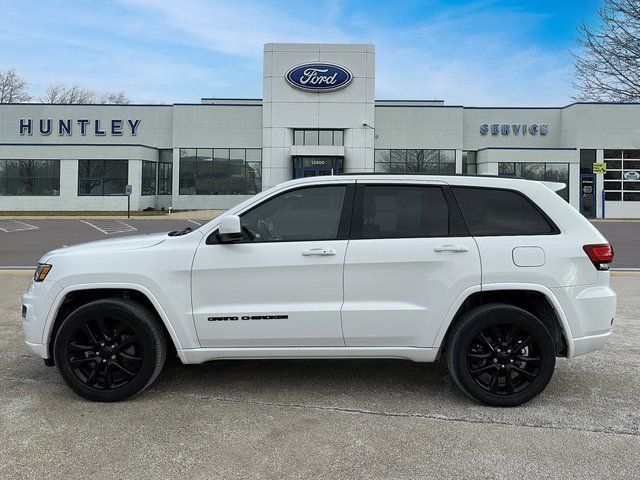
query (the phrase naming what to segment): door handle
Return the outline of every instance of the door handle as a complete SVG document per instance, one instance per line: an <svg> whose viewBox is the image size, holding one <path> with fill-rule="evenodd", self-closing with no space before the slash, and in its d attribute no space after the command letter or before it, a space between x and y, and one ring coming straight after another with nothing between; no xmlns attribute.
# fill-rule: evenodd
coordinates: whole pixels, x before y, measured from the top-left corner
<svg viewBox="0 0 640 480"><path fill-rule="evenodd" d="M456 245L449 244L445 245L442 245L434 247L434 252L440 253L441 252L448 252L459 253L468 252L468 247L464 245Z"/></svg>
<svg viewBox="0 0 640 480"><path fill-rule="evenodd" d="M320 256L327 256L336 255L336 250L334 249L322 248L313 248L305 250L301 252L303 256L309 256L313 255Z"/></svg>

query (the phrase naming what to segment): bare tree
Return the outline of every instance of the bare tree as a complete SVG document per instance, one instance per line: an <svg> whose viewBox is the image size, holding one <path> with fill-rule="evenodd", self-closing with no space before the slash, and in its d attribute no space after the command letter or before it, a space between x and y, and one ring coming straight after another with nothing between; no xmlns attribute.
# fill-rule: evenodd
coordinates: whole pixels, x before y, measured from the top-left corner
<svg viewBox="0 0 640 480"><path fill-rule="evenodd" d="M43 103L64 104L88 104L92 103L101 104L127 104L131 102L123 91L117 92L104 92L102 93L80 87L78 84L68 85L59 82L50 84L47 88L45 94L38 99Z"/></svg>
<svg viewBox="0 0 640 480"><path fill-rule="evenodd" d="M578 92L575 98L579 100L640 102L640 0L604 0L604 5L598 10L599 20L597 26L590 26L583 22L578 28L579 36L577 41L582 50L574 55L574 78L572 83Z"/></svg>
<svg viewBox="0 0 640 480"><path fill-rule="evenodd" d="M130 100L124 91L120 91L116 92L105 92L100 94L97 103L104 104L129 104Z"/></svg>
<svg viewBox="0 0 640 480"><path fill-rule="evenodd" d="M0 69L0 103L15 103L26 102L32 99L26 89L26 83L16 72L15 68L12 67L4 71Z"/></svg>
<svg viewBox="0 0 640 480"><path fill-rule="evenodd" d="M39 98L42 103L69 104L82 104L91 103L95 95L93 91L83 88L76 84L69 86L67 86L60 82L56 83L53 83L48 86L44 95Z"/></svg>

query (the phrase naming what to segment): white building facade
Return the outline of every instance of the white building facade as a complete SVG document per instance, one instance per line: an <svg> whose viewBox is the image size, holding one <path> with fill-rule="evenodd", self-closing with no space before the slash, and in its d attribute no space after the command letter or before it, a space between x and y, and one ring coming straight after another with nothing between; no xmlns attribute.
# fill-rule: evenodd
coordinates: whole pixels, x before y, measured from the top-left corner
<svg viewBox="0 0 640 480"><path fill-rule="evenodd" d="M295 177L356 172L374 172L501 175L564 182L568 187L559 193L588 217L640 218L640 104L576 103L558 108L498 107L466 107L437 100L375 100L375 47L368 45L266 44L264 48L263 99L204 99L198 104L150 105L86 105L0 104L0 212L15 211L126 210L126 186L131 185L131 209L224 209L259 191ZM606 164L606 173L594 173L594 163Z"/></svg>

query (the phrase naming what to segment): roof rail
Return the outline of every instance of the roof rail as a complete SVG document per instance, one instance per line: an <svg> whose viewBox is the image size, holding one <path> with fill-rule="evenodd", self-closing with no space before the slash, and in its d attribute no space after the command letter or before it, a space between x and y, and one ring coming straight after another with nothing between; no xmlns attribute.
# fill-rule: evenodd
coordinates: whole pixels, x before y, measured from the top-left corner
<svg viewBox="0 0 640 480"><path fill-rule="evenodd" d="M345 173L341 173L338 175L345 176L362 175L373 176L377 175L392 176L422 176L455 177L468 177L491 178L514 179L512 178L522 179L522 177L510 175L506 176L482 174L465 174L461 173L447 174L439 174L417 173L400 173L378 172L349 172Z"/></svg>

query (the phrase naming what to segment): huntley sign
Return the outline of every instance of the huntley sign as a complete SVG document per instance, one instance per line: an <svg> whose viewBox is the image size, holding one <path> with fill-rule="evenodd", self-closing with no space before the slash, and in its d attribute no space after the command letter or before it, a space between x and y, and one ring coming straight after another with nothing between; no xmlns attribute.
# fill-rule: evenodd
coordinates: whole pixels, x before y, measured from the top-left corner
<svg viewBox="0 0 640 480"><path fill-rule="evenodd" d="M29 135L38 134L44 136L48 136L52 134L56 134L60 136L73 136L73 134L78 133L83 136L89 135L100 136L121 136L126 133L135 136L141 123L141 119L112 119L104 122L99 119L79 119L75 120L69 119L60 119L54 120L50 118L40 119L34 120L30 118L21 118L19 121L19 131L20 135Z"/></svg>
<svg viewBox="0 0 640 480"><path fill-rule="evenodd" d="M335 64L325 63L308 63L291 68L285 75L287 82L294 87L301 90L311 92L326 92L335 91L344 88L350 84L353 78L352 73L344 67Z"/></svg>

